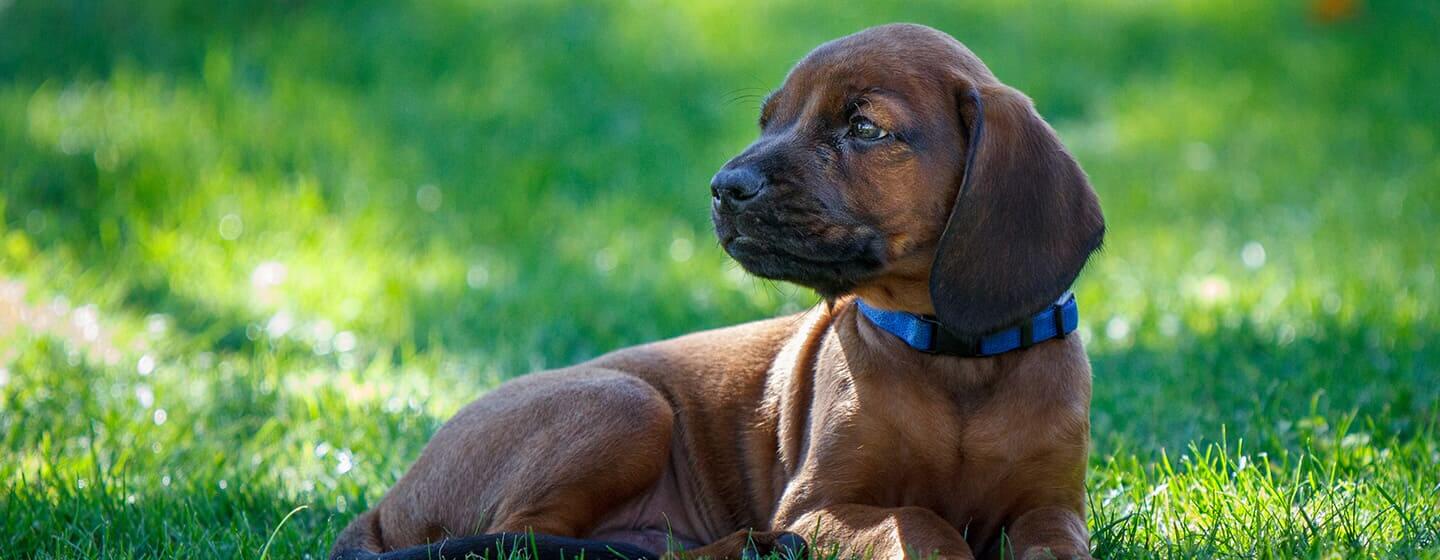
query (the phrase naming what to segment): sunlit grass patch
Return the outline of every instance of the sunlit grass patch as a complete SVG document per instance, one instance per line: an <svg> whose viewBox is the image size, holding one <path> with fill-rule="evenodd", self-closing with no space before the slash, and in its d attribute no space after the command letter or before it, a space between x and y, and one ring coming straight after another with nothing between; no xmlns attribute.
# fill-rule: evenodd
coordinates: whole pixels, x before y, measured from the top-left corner
<svg viewBox="0 0 1440 560"><path fill-rule="evenodd" d="M1332 429L1318 418L1304 420L1306 436L1298 451L1247 451L1243 441L1191 446L1177 456L1166 450L1151 460L1123 453L1107 456L1092 473L1090 505L1097 557L1172 556L1296 558L1411 556L1440 545L1440 524L1435 523L1439 506L1434 498L1440 484L1433 467L1440 454L1434 439L1433 423L1412 437L1376 441L1348 420Z"/></svg>

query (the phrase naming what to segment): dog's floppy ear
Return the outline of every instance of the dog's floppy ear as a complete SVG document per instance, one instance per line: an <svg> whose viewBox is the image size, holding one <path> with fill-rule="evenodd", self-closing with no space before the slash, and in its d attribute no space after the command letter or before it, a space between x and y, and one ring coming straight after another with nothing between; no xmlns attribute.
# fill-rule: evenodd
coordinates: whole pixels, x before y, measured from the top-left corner
<svg viewBox="0 0 1440 560"><path fill-rule="evenodd" d="M1098 200L1085 175L1048 124L1042 120L1027 97L1008 86L993 82L984 85L964 87L957 96L963 137L967 137L964 170L956 199L934 258L929 286L932 302L940 322L957 336L976 337L1010 326L1056 300L1070 286L1090 256L1102 243L1104 224Z"/></svg>

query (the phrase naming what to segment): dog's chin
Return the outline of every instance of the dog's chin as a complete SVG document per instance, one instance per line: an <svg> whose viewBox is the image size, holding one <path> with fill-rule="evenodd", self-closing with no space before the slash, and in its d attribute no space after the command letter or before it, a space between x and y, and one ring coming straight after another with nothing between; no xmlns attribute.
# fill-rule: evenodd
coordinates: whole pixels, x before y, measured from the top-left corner
<svg viewBox="0 0 1440 560"><path fill-rule="evenodd" d="M809 256L788 252L772 243L767 243L751 237L735 236L722 242L725 251L748 272L762 278L789 282L812 289L825 298L836 297L850 292L862 281L875 275L883 263L865 251L860 251L854 256L839 257Z"/></svg>

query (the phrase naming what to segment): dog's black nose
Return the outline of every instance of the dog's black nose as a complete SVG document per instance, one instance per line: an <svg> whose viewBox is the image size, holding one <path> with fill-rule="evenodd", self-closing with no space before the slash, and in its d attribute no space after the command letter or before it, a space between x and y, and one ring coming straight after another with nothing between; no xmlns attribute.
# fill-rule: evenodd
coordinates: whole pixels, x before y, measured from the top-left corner
<svg viewBox="0 0 1440 560"><path fill-rule="evenodd" d="M747 203L755 198L766 186L766 180L756 171L748 166L731 169L723 169L714 176L711 183L711 187L713 202L719 210L727 212L735 212L743 208Z"/></svg>

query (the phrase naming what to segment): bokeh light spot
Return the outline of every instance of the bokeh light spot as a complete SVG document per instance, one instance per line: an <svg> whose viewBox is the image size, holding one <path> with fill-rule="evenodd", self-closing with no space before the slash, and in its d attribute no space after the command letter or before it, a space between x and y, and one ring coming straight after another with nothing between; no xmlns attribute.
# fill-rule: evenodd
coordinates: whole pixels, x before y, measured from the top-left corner
<svg viewBox="0 0 1440 560"><path fill-rule="evenodd" d="M222 217L218 226L219 233L222 239L233 241L237 239L243 234L244 228L242 219L238 214L230 213Z"/></svg>
<svg viewBox="0 0 1440 560"><path fill-rule="evenodd" d="M1267 257L1265 248L1260 242L1252 241L1244 245L1241 254L1242 261L1247 268L1254 269L1258 269L1264 265Z"/></svg>

